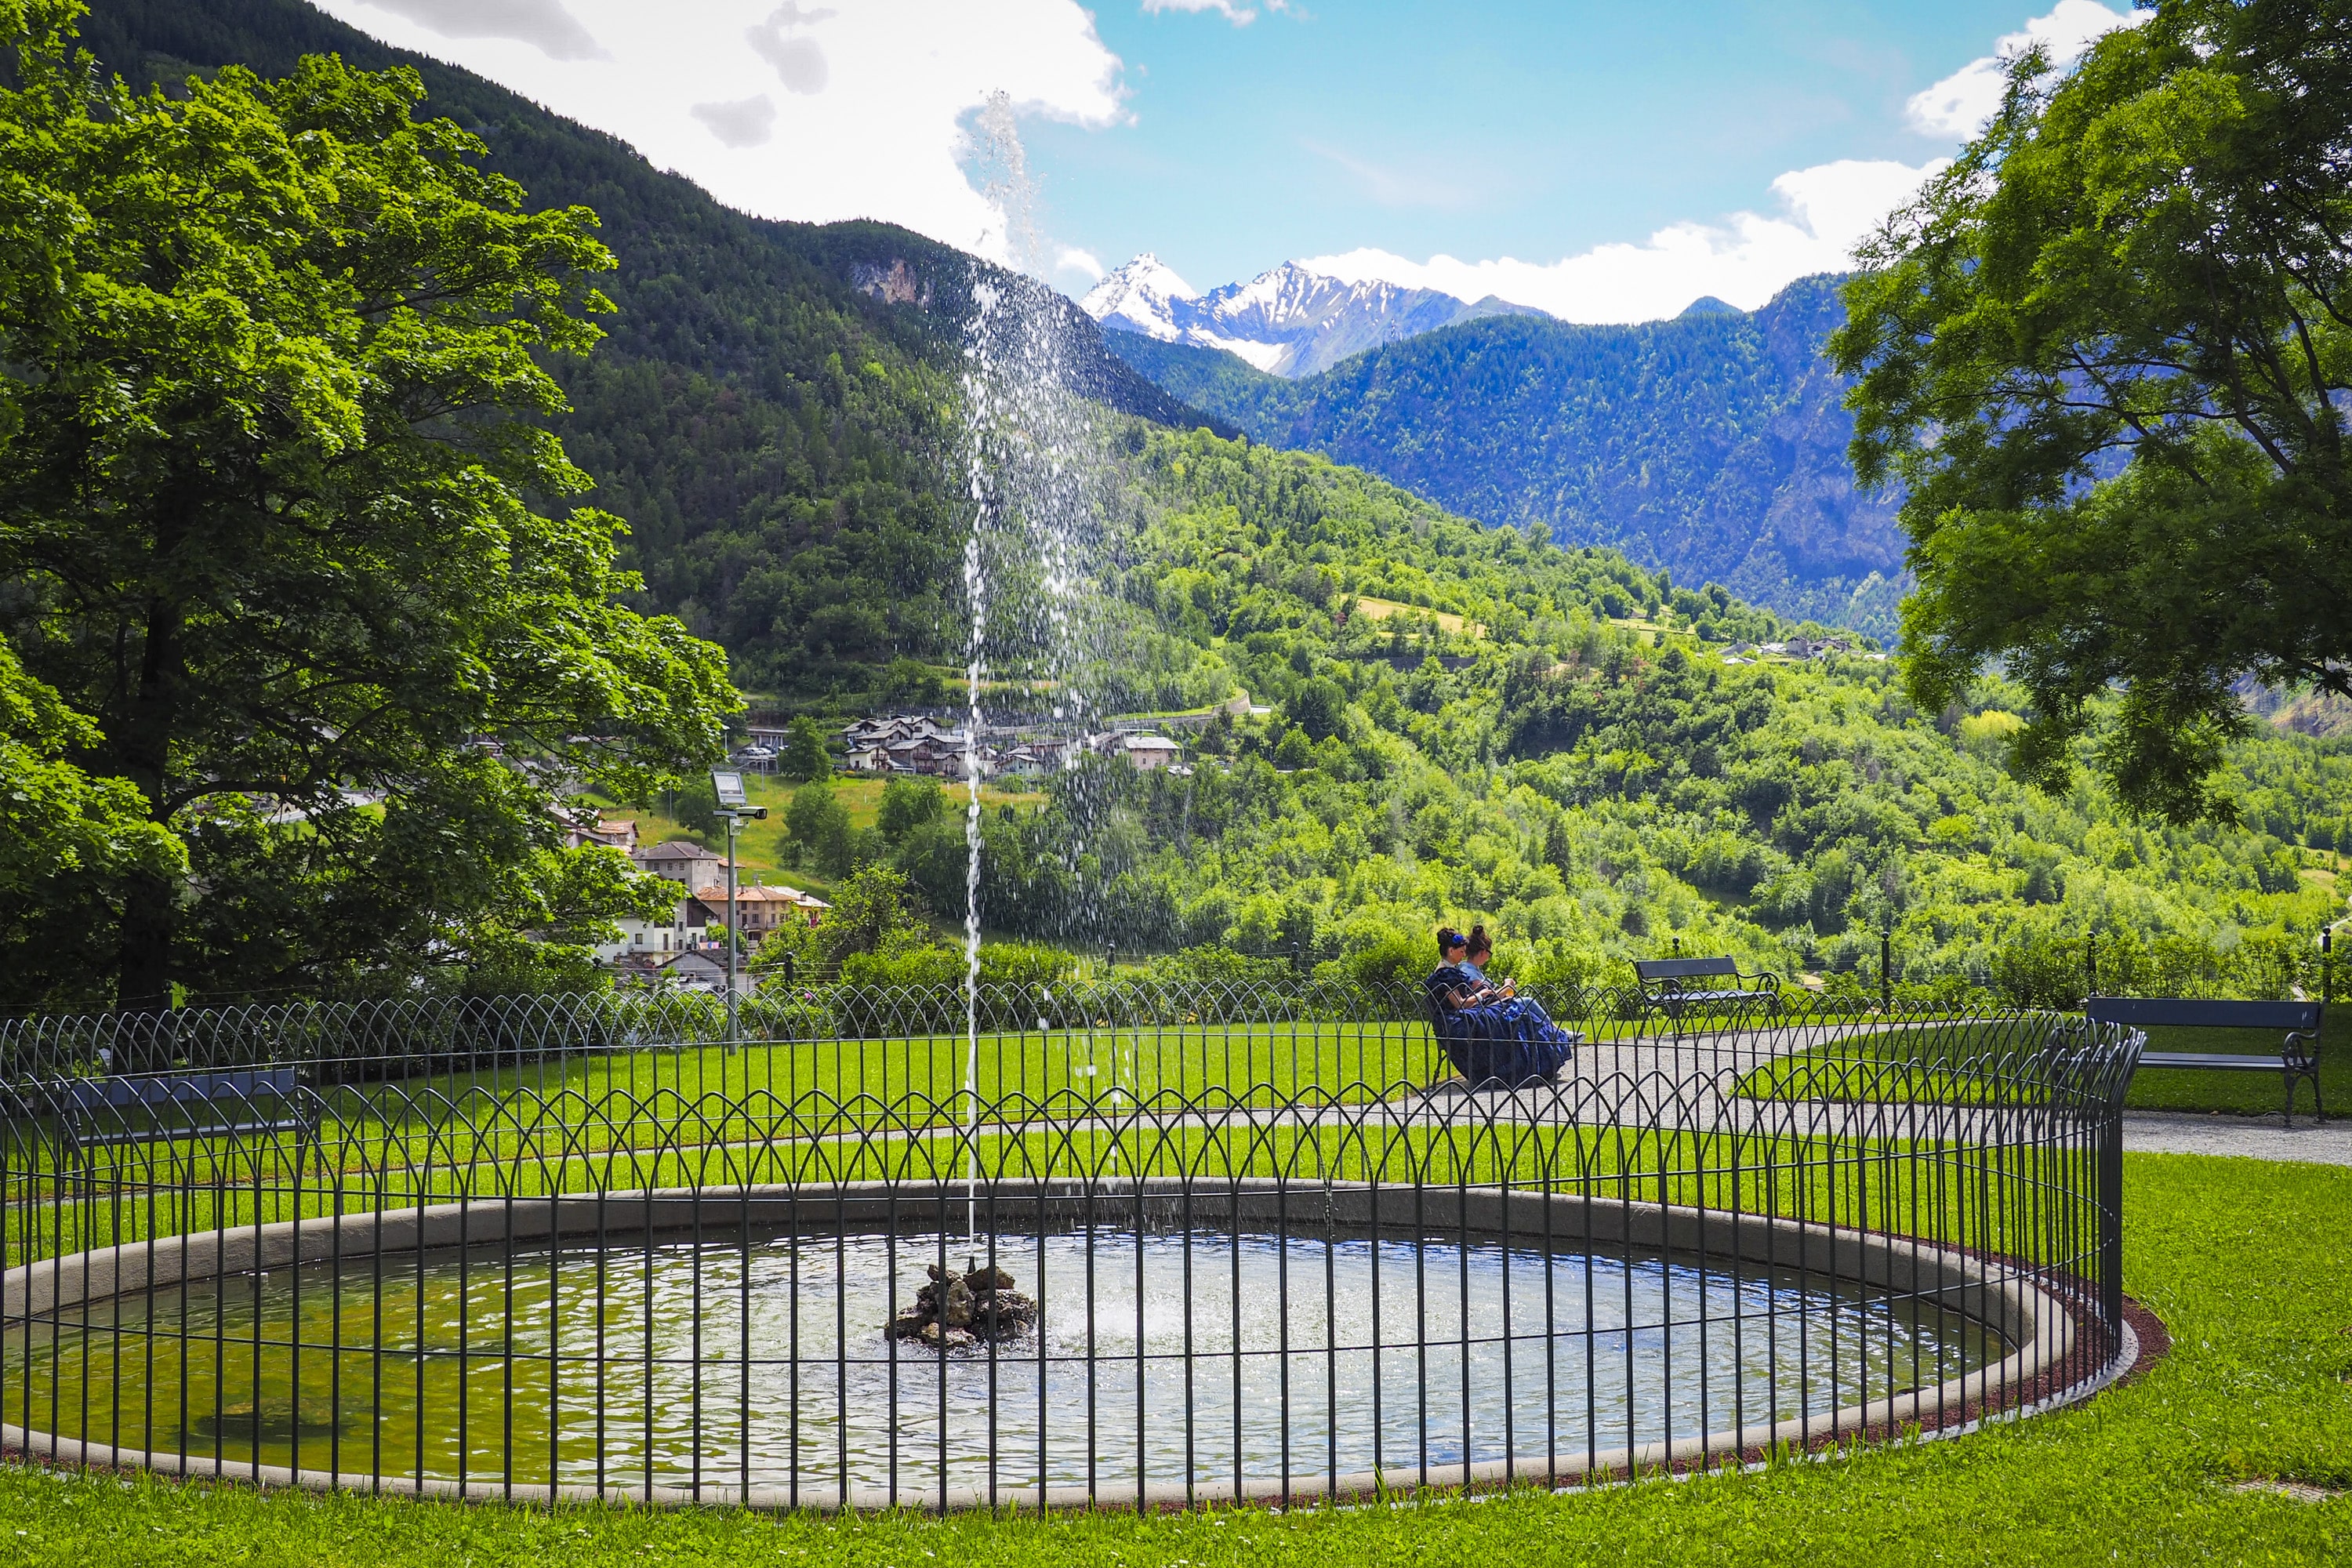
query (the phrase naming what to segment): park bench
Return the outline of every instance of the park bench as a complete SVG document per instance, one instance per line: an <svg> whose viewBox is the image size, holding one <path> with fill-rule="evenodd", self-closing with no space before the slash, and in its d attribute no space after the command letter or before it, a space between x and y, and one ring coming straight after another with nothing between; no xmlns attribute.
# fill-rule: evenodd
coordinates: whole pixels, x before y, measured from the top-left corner
<svg viewBox="0 0 2352 1568"><path fill-rule="evenodd" d="M1730 1010L1737 1012L1759 1006L1777 1017L1781 1005L1780 977L1768 972L1751 975L1741 973L1731 957L1675 958L1633 961L1643 1007L1678 1019L1685 1011Z"/></svg>
<svg viewBox="0 0 2352 1568"><path fill-rule="evenodd" d="M2317 1066L2323 1004L2314 1001L2226 1001L2172 998L2091 997L2084 1007L2092 1023L2113 1023L2134 1028L2182 1027L2256 1031L2282 1036L2278 1055L2261 1053L2142 1051L2137 1068L2273 1072L2282 1074L2285 1091L2285 1117L2291 1125L2296 1081L2308 1079L2313 1090L2315 1121L2324 1117Z"/></svg>
<svg viewBox="0 0 2352 1568"><path fill-rule="evenodd" d="M205 1137L238 1137L291 1131L298 1135L298 1149L317 1141L317 1106L292 1066L72 1079L47 1086L37 1100L55 1120L62 1164L85 1163L95 1147Z"/></svg>

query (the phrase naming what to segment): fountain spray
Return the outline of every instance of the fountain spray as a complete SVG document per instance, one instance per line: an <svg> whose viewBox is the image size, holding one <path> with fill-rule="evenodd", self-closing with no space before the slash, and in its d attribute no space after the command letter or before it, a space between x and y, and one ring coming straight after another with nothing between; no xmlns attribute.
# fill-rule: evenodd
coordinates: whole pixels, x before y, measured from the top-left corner
<svg viewBox="0 0 2352 1568"><path fill-rule="evenodd" d="M961 387L967 492L971 510L962 564L967 614L964 808L966 850L965 967L968 1221L976 1237L980 955L984 845L985 693L992 689L1049 692L1055 727L1082 734L1087 722L1102 609L1095 560L1103 528L1089 486L1098 465L1094 416L1070 385L1072 307L1045 285L1035 196L1008 95L991 94L975 121L974 139L983 194L1003 219L1003 247L1013 271L986 271L973 280Z"/></svg>

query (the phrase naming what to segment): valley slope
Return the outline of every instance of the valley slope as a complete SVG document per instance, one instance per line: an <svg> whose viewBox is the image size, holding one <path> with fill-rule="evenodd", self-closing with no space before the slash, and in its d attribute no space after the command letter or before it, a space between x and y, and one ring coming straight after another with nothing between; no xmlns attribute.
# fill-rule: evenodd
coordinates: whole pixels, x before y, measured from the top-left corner
<svg viewBox="0 0 2352 1568"><path fill-rule="evenodd" d="M1522 313L1474 321L1373 349L1297 382L1261 374L1233 356L1129 333L1109 335L1108 345L1176 396L1227 417L1255 439L1361 466L1487 524L1543 530L1565 543L1612 545L1684 581L1717 580L1743 596L1782 612L1892 634L1906 542L1895 520L1896 498L1858 492L1844 453L1853 421L1840 403L1844 388L1819 351L1843 313L1834 278L1802 279L1754 313L1698 308L1675 320L1632 326L1578 326Z"/></svg>

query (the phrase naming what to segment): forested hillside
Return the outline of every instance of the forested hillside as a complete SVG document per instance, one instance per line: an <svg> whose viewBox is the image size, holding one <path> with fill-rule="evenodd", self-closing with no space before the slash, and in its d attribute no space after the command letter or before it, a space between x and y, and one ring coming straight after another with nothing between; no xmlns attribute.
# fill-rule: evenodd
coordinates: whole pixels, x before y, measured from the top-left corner
<svg viewBox="0 0 2352 1568"><path fill-rule="evenodd" d="M1107 768L1058 776L1044 806L990 815L983 915L999 933L1150 951L1204 943L1309 956L1346 970L1425 963L1425 930L1441 919L1495 922L1521 974L1622 978L1622 960L1670 950L1728 951L1766 966L1874 981L1880 930L1891 928L1906 985L2057 1003L2080 995L2084 937L2101 932L2103 973L2154 984L2273 989L2308 976L2317 929L2338 913L2337 850L2352 851L2352 746L2263 728L2233 749L2223 782L2239 822L2175 828L2131 819L2086 778L2063 797L2032 792L2001 765L2020 695L1993 679L1940 714L1916 711L1887 663L1868 657L1727 664L1717 638L1767 635L1775 623L1724 595L1668 587L1608 552L1561 550L1474 525L1321 458L1189 435L1142 435L1129 483L1141 538L1123 597L1164 642L1161 668L1189 671L1201 696L1230 676L1273 715L1208 730L1189 779ZM961 815L914 816L894 843L875 833L832 852L900 864L939 918L961 920L966 858ZM1419 597L1433 614L1371 618L1362 596ZM1615 624L1595 608L1645 610L1648 624ZM1434 619L1448 608L1468 617L1458 632Z"/></svg>
<svg viewBox="0 0 2352 1568"><path fill-rule="evenodd" d="M336 52L358 67L412 66L427 85L426 112L446 116L485 139L491 166L520 183L533 206L590 205L619 265L597 283L619 309L601 321L610 337L588 361L551 363L576 405L557 426L572 458L598 481L587 501L622 515L634 530L627 560L646 580L641 607L672 613L730 650L739 685L808 695L863 693L896 655L927 656L938 646L959 518L944 484L948 406L971 259L906 230L867 222L818 226L748 219L612 138L559 118L468 72L384 47L298 0L95 0L82 37L104 64L136 83L178 84L190 72L240 63L268 77L286 74L303 53ZM1190 426L1200 419L1101 348L1094 323L1066 302L1078 389L1119 409Z"/></svg>
<svg viewBox="0 0 2352 1568"><path fill-rule="evenodd" d="M1259 373L1227 353L1114 333L1109 344L1174 395L1229 418L1257 441L1315 451L1370 469L1486 524L1544 528L1563 542L1609 544L1685 582L1719 581L1745 598L1789 613L1891 634L1905 547L1891 498L1856 493L1845 454L1853 422L1841 405L1843 384L1821 357L1822 342L1843 316L1834 279L1801 279L1758 312L1705 311L1633 327L1582 327L1531 316L1501 316L1431 332L1361 354L1296 383Z"/></svg>

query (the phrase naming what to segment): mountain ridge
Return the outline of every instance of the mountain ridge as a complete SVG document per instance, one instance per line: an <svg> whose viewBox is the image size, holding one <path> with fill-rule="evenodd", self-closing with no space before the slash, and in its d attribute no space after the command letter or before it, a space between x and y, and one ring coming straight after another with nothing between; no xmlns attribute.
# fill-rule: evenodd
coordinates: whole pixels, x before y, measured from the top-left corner
<svg viewBox="0 0 2352 1568"><path fill-rule="evenodd" d="M1834 276L1794 281L1756 312L1709 310L1633 326L1585 326L1524 313L1465 321L1360 353L1318 374L1291 381L1260 373L1234 355L1114 332L1106 343L1176 396L1231 419L1255 441L1313 451L1370 470L1488 525L1538 529L1564 543L1610 545L1682 581L1710 580L1780 612L1890 636L1906 571L1895 496L1859 491L1845 455L1853 420L1843 405L1844 384L1820 353L1843 312Z"/></svg>
<svg viewBox="0 0 2352 1568"><path fill-rule="evenodd" d="M1489 315L1542 313L1491 296L1471 302L1436 289L1408 288L1376 279L1349 282L1287 260L1250 279L1199 293L1151 252L1144 252L1105 277L1083 300L1080 306L1107 330L1229 353L1257 370L1290 379L1318 374L1366 349Z"/></svg>

